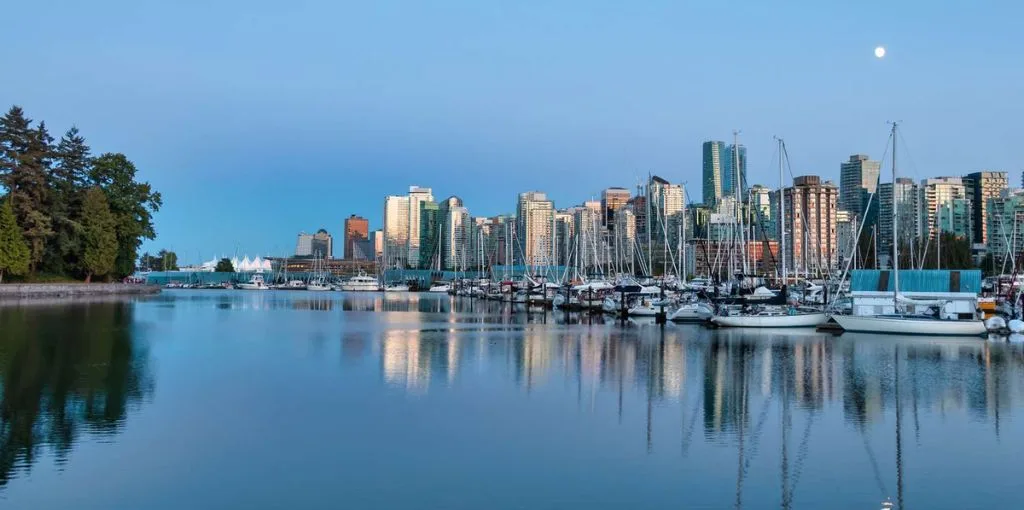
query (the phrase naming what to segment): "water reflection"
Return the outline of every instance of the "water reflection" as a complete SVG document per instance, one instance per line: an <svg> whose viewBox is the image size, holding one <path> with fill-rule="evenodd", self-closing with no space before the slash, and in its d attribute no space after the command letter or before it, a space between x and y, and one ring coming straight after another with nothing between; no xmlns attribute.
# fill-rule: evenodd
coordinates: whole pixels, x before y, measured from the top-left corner
<svg viewBox="0 0 1024 510"><path fill-rule="evenodd" d="M343 338L342 347L346 353L380 353L385 382L417 392L429 391L432 382L451 383L466 366L508 363L513 382L527 390L543 387L553 380L576 380L583 394L613 391L641 391L654 401L686 400L688 392L699 396L704 432L708 438L734 441L739 430L750 427L752 399L786 401L802 412L821 412L834 403L840 406L845 421L855 424L875 422L898 402L918 410L941 412L964 410L981 419L994 419L1020 401L1024 360L1018 347L976 340L948 341L861 338L853 335L834 337L814 333L709 331L698 327L669 325L664 328L632 327L597 323L594 329L552 321L548 324L530 321L520 330L405 329L382 332L380 350L366 349L367 337ZM897 395L894 381L897 364L906 377ZM474 338L491 340L475 343Z"/></svg>
<svg viewBox="0 0 1024 510"><path fill-rule="evenodd" d="M2 381L0 408L0 486L5 485L20 472L29 470L36 459L47 450L61 463L65 461L79 438L84 434L111 436L121 429L131 408L139 405L153 390L146 347L132 339L132 307L131 303L115 302L56 307L0 307L0 377Z"/></svg>

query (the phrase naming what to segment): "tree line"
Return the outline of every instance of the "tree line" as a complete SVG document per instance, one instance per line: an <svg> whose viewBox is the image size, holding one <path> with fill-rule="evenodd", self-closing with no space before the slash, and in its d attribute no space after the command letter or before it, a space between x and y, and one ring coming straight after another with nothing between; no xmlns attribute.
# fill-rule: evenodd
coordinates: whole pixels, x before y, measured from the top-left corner
<svg viewBox="0 0 1024 510"><path fill-rule="evenodd" d="M83 279L88 282L95 278L121 278L134 272L139 247L143 240L156 238L151 216L162 206L161 195L147 183L136 181L137 167L122 153L105 153L95 156L76 127L71 127L57 142L50 134L44 121L34 123L19 106L12 106L0 120L0 219L0 283L6 274L33 278L41 274Z"/></svg>

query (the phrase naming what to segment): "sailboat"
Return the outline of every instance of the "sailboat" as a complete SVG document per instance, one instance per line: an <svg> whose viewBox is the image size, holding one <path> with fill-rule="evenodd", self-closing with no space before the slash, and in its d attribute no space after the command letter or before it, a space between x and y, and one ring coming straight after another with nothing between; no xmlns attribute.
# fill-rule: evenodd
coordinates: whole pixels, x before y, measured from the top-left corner
<svg viewBox="0 0 1024 510"><path fill-rule="evenodd" d="M791 307L787 305L780 306L764 305L756 305L745 309L739 313L715 316L710 319L713 324L720 327L759 328L782 328L815 327L825 323L828 319L827 315L821 310L811 308ZM782 266L781 274L784 287L788 276L786 266L786 234L785 207L784 203L785 187L783 172L783 159L785 155L785 144L781 138L776 138L779 146L779 165L780 185L779 196L780 200L779 217L781 223L780 246L780 255ZM735 165L737 174L734 178L737 183L736 197L740 197L740 178L739 165ZM744 247L742 251L745 255L747 251ZM738 143L734 143L734 147L738 147Z"/></svg>
<svg viewBox="0 0 1024 510"><path fill-rule="evenodd" d="M328 281L323 259L319 255L314 258L313 273L307 286L307 290L312 291L329 291L333 289Z"/></svg>
<svg viewBox="0 0 1024 510"><path fill-rule="evenodd" d="M987 330L983 321L976 317L972 319L944 318L939 314L934 316L900 313L900 303L909 304L914 302L899 293L899 242L893 242L893 297L894 313L873 315L834 315L833 319L846 331L885 334L944 336L978 336L986 334ZM891 131L892 145L892 176L895 183L897 175L896 154L897 132L897 123L893 122ZM892 239L898 240L898 202L893 195Z"/></svg>

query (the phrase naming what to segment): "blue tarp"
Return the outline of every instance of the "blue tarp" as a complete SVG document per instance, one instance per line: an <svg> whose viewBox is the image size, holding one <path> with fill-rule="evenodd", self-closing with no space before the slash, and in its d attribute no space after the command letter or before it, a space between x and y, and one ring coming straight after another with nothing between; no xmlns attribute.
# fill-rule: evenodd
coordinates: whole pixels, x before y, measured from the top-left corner
<svg viewBox="0 0 1024 510"><path fill-rule="evenodd" d="M977 294L981 292L982 275L980 270L899 270L899 284L901 292L969 292ZM876 270L853 270L851 274L851 291L893 291L894 276L892 271ZM952 273L959 273L959 290L951 289ZM880 290L879 285L883 273L887 273L887 287Z"/></svg>

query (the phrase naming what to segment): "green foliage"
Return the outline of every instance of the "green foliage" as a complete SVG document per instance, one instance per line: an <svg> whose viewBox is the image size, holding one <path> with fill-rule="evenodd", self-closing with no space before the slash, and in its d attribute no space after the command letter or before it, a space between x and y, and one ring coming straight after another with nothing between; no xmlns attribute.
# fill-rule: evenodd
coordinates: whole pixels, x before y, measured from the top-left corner
<svg viewBox="0 0 1024 510"><path fill-rule="evenodd" d="M108 206L105 194L98 187L93 187L85 192L82 208L83 218L82 228L84 249L82 255L82 266L86 274L86 282L90 281L93 275L108 275L114 270L115 262L118 255L118 240L115 233L116 224L115 219Z"/></svg>
<svg viewBox="0 0 1024 510"><path fill-rule="evenodd" d="M37 264L41 261L47 239L52 235L52 220L49 213L48 203L50 194L48 175L51 138L42 122L34 130L31 126L31 120L26 118L21 108L14 106L0 120L0 178L7 191L15 216L30 250L30 270L34 272Z"/></svg>
<svg viewBox="0 0 1024 510"><path fill-rule="evenodd" d="M116 240L115 268L106 272L121 277L134 272L137 252L142 240L156 238L151 216L163 204L160 196L148 183L135 181L137 169L124 154L109 153L93 158L89 147L77 128L71 127L56 145L43 122L34 125L20 107L14 106L0 118L0 185L5 189L16 223L29 250L29 279L34 279L39 272L55 275L87 276L95 273L95 257L86 265L85 223L89 221L84 210L84 196L90 187L97 186L105 196L106 207L114 220L111 228ZM170 252L159 255L169 268L177 266L176 256ZM91 256L97 256L96 245L91 245Z"/></svg>
<svg viewBox="0 0 1024 510"><path fill-rule="evenodd" d="M154 192L149 184L135 181L136 167L123 154L106 153L94 159L90 174L90 182L102 188L107 197L111 211L116 221L116 233L119 248L114 272L119 276L127 276L134 271L138 248L143 239L154 239L156 234L152 221L152 214L158 210L162 204L162 198L158 192Z"/></svg>
<svg viewBox="0 0 1024 510"><path fill-rule="evenodd" d="M232 262L227 258L221 258L217 263L215 267L215 272L235 272Z"/></svg>
<svg viewBox="0 0 1024 510"><path fill-rule="evenodd" d="M140 257L140 267L146 269L154 271L171 271L178 270L177 256L175 252L166 250L160 250L155 256L145 253Z"/></svg>
<svg viewBox="0 0 1024 510"><path fill-rule="evenodd" d="M82 217L82 194L86 185L91 164L90 149L75 126L67 131L53 151L53 165L50 175L50 185L52 192L52 203L50 209L54 233L46 247L43 258L43 270L52 273L66 273L78 270L78 259L81 253Z"/></svg>
<svg viewBox="0 0 1024 510"><path fill-rule="evenodd" d="M28 271L30 255L29 249L24 240L20 229L17 224L10 200L6 199L0 205L0 283L5 273L17 275L23 274Z"/></svg>

